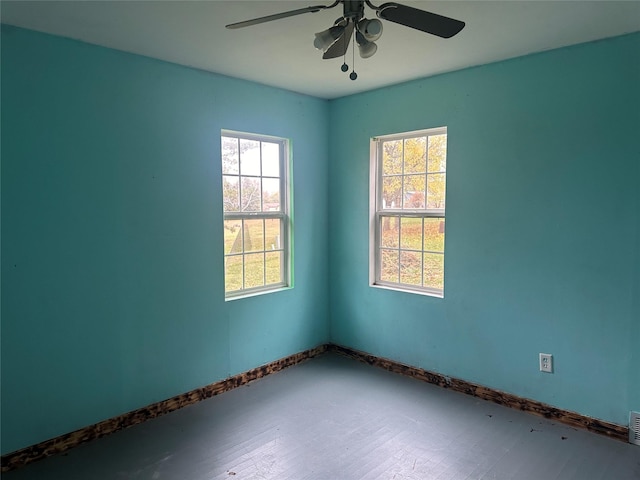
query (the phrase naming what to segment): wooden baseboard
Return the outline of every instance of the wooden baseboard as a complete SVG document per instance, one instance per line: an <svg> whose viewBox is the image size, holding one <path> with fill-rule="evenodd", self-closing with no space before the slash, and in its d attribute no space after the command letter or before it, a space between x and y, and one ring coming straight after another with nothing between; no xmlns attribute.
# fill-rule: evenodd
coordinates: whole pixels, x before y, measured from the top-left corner
<svg viewBox="0 0 640 480"><path fill-rule="evenodd" d="M62 453L74 447L119 431L222 393L229 391L252 381L327 352L334 352L383 369L506 406L555 420L561 423L584 429L626 442L629 437L629 431L627 427L584 416L574 412L562 410L546 404L432 372L346 347L332 344L325 344L275 361L229 378L83 428L10 453L1 457L1 471L6 472L44 458Z"/></svg>
<svg viewBox="0 0 640 480"><path fill-rule="evenodd" d="M1 471L6 472L44 458L62 453L74 447L130 427L222 393L229 391L257 379L321 354L328 350L329 345L325 344L275 361L229 378L150 405L106 420L16 451L5 455L1 457Z"/></svg>
<svg viewBox="0 0 640 480"><path fill-rule="evenodd" d="M502 405L535 414L570 426L584 429L626 442L628 442L630 428L590 417L573 412L560 409L534 400L528 399L458 379L449 377L380 357L346 347L330 344L328 350L392 372L408 376L445 388L470 395Z"/></svg>

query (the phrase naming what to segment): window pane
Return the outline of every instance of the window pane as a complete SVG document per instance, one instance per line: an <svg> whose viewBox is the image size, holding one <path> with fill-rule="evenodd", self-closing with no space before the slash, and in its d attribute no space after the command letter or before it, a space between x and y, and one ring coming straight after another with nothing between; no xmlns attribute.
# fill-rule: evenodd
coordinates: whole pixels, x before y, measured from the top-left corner
<svg viewBox="0 0 640 480"><path fill-rule="evenodd" d="M281 223L281 219L265 219L265 250L279 250L283 248L281 236L282 234Z"/></svg>
<svg viewBox="0 0 640 480"><path fill-rule="evenodd" d="M383 142L382 151L383 149L383 168L382 175L398 174L402 174L402 168L403 146L402 140L397 140L395 141L391 141Z"/></svg>
<svg viewBox="0 0 640 480"><path fill-rule="evenodd" d="M383 208L401 208L401 195L402 185L401 181L402 177L400 176L395 176L391 177L383 177Z"/></svg>
<svg viewBox="0 0 640 480"><path fill-rule="evenodd" d="M414 252L400 251L400 282L406 284L418 286L422 285L422 252Z"/></svg>
<svg viewBox="0 0 640 480"><path fill-rule="evenodd" d="M262 176L276 177L280 177L279 168L279 164L280 148L279 144L263 142L262 145Z"/></svg>
<svg viewBox="0 0 640 480"><path fill-rule="evenodd" d="M242 220L226 220L224 223L224 249L225 255L231 253L242 253Z"/></svg>
<svg viewBox="0 0 640 480"><path fill-rule="evenodd" d="M401 223L400 248L407 249L422 250L422 218L402 218Z"/></svg>
<svg viewBox="0 0 640 480"><path fill-rule="evenodd" d="M226 298L236 297L249 289L249 294L272 290L289 283L289 220L288 215L289 205L288 184L285 180L288 167L286 154L288 147L287 140L254 135L223 131L221 137L221 153L223 189L223 222L225 293Z"/></svg>
<svg viewBox="0 0 640 480"><path fill-rule="evenodd" d="M444 266L444 254L438 254L424 253L424 286L433 288L443 290Z"/></svg>
<svg viewBox="0 0 640 480"><path fill-rule="evenodd" d="M405 140L404 149L404 174L421 173L426 172L426 137L418 137L416 138L412 138Z"/></svg>
<svg viewBox="0 0 640 480"><path fill-rule="evenodd" d="M261 203L261 191L260 180L259 178L245 177L241 177L241 188L242 212L256 212L260 211Z"/></svg>
<svg viewBox="0 0 640 480"><path fill-rule="evenodd" d="M404 177L404 203L403 208L410 209L415 209L424 208L425 175L408 175Z"/></svg>
<svg viewBox="0 0 640 480"><path fill-rule="evenodd" d="M443 134L444 135L434 135L429 137L428 160L428 172L442 172L446 171L446 157L447 135Z"/></svg>
<svg viewBox="0 0 640 480"><path fill-rule="evenodd" d="M228 292L242 289L243 270L242 255L234 256L225 257L225 291Z"/></svg>
<svg viewBox="0 0 640 480"><path fill-rule="evenodd" d="M394 250L388 250L384 249L380 251L381 255L381 280L384 281L398 283L399 279L398 260L398 251Z"/></svg>
<svg viewBox="0 0 640 480"><path fill-rule="evenodd" d="M225 175L223 178L223 210L226 212L235 212L239 211L239 190L238 177Z"/></svg>
<svg viewBox="0 0 640 480"><path fill-rule="evenodd" d="M429 174L427 181L427 208L436 208L440 209L445 208L445 174Z"/></svg>
<svg viewBox="0 0 640 480"><path fill-rule="evenodd" d="M240 139L240 166L242 175L249 175L260 176L260 142L252 140Z"/></svg>
<svg viewBox="0 0 640 480"><path fill-rule="evenodd" d="M239 174L239 162L238 139L230 137L222 137L222 174Z"/></svg>
<svg viewBox="0 0 640 480"><path fill-rule="evenodd" d="M371 140L378 158L371 166L375 181L371 188L371 206L375 208L374 219L378 222L376 235L371 236L371 249L375 251L376 266L372 271L372 283L385 284L410 292L421 291L426 294L439 295L443 290L444 262L447 140L446 127L398 134Z"/></svg>
<svg viewBox="0 0 640 480"><path fill-rule="evenodd" d="M275 179L265 178L262 182L263 207L263 211L280 211L280 179Z"/></svg>
<svg viewBox="0 0 640 480"><path fill-rule="evenodd" d="M384 247L393 247L398 248L399 244L399 217L393 216L382 216L381 219L381 245Z"/></svg>
<svg viewBox="0 0 640 480"><path fill-rule="evenodd" d="M245 288L250 288L262 286L264 285L264 253L259 253L257 254L251 254L245 255Z"/></svg>
<svg viewBox="0 0 640 480"><path fill-rule="evenodd" d="M444 252L445 218L425 218L424 223L424 250L427 251Z"/></svg>
<svg viewBox="0 0 640 480"><path fill-rule="evenodd" d="M265 256L266 256L266 283L271 284L282 283L282 254L279 250L274 252L267 252Z"/></svg>
<svg viewBox="0 0 640 480"><path fill-rule="evenodd" d="M244 229L243 233L244 241L244 252L257 251L264 251L264 237L263 224L264 220L259 219L244 220Z"/></svg>

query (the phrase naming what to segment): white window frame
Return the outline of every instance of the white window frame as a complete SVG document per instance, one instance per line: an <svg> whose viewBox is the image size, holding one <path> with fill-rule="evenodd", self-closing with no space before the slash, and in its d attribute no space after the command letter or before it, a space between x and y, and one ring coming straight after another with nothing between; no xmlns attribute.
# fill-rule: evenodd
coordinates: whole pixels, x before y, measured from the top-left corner
<svg viewBox="0 0 640 480"><path fill-rule="evenodd" d="M413 293L442 298L444 297L444 277L442 289L430 287L413 285L397 282L382 281L381 276L381 255L382 247L381 242L382 216L397 216L401 218L440 218L445 219L446 199L444 208L438 209L421 209L383 208L383 191L382 186L383 160L382 147L384 141L404 140L422 136L447 135L447 127L441 127L373 137L370 143L370 198L369 285L375 287ZM446 198L446 169L445 171L445 200ZM423 245L422 253L432 253L424 250ZM398 252L404 251L398 246ZM444 248L442 252L444 263Z"/></svg>
<svg viewBox="0 0 640 480"><path fill-rule="evenodd" d="M263 211L262 196L260 200L261 212L235 212L223 211L223 233L226 220L234 220L277 219L281 220L280 249L282 253L280 261L281 282L266 284L266 256L263 261L265 285L256 287L245 287L245 267L244 256L248 254L262 253L266 255L269 251L266 244L260 252L253 252L228 253L223 250L224 260L224 278L225 300L230 300L279 291L292 287L292 257L291 250L292 240L291 236L292 228L291 209L290 160L291 156L289 139L265 135L235 131L222 129L220 136L221 142L223 137L229 137L244 140L264 142L279 145L279 183L280 211ZM226 272L227 258L233 256L243 256L243 262L242 289L226 292ZM263 178L274 178L263 175L261 162L261 171L259 176L252 175L253 178L260 178L261 186ZM237 177L239 181L239 192L242 188L240 165ZM222 180L227 175L223 171ZM221 155L221 168L222 166L222 153Z"/></svg>

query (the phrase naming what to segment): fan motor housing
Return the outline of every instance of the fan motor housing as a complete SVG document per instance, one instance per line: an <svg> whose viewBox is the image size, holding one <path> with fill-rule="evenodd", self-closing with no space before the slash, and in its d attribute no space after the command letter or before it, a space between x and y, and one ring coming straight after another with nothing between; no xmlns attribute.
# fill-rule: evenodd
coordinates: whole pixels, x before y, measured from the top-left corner
<svg viewBox="0 0 640 480"><path fill-rule="evenodd" d="M364 17L364 1L343 0L344 10L343 18L352 18L356 22Z"/></svg>

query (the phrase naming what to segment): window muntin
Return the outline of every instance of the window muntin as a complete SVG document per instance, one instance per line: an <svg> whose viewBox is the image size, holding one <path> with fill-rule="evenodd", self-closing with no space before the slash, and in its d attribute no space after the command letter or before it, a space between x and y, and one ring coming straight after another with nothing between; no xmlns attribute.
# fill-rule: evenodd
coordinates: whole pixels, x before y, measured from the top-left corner
<svg viewBox="0 0 640 480"><path fill-rule="evenodd" d="M444 243L446 187L446 158L447 134L446 127L441 128L380 137L372 139L372 213L371 284L375 285L437 296L444 296Z"/></svg>
<svg viewBox="0 0 640 480"><path fill-rule="evenodd" d="M229 298L278 289L289 286L289 252L288 177L288 143L285 139L226 131L222 131L221 137L224 232L225 296Z"/></svg>

